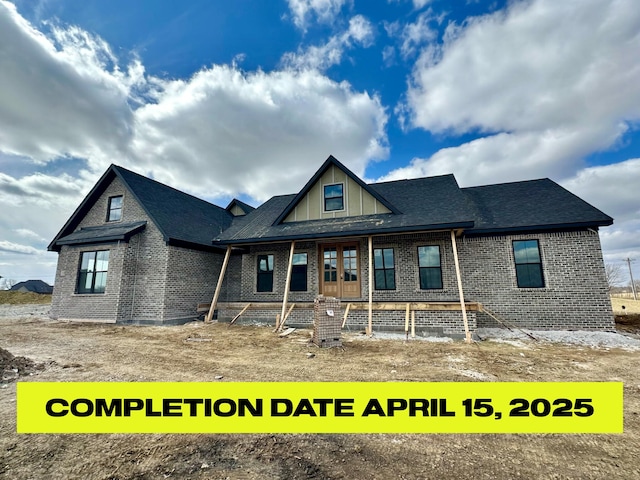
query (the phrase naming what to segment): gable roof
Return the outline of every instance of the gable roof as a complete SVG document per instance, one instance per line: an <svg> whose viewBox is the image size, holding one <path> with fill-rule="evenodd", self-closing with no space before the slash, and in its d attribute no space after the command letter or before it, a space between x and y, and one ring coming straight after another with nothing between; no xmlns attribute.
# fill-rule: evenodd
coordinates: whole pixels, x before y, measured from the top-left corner
<svg viewBox="0 0 640 480"><path fill-rule="evenodd" d="M302 189L293 199L287 207L280 214L274 221L274 224L279 224L283 222L285 218L289 215L328 169L333 165L342 171L362 188L387 208L394 214L398 214L401 212L396 208L387 200L365 183L350 170L334 157L330 155L320 168L316 172Z"/></svg>
<svg viewBox="0 0 640 480"><path fill-rule="evenodd" d="M389 205L395 206L398 213L370 215L280 223L300 198L300 194L287 195L274 197L248 215L234 221L233 225L213 241L222 244L240 244L320 238L332 238L376 234L385 234L452 229L463 229L466 235L570 229L606 226L614 223L612 218L549 179L543 179L465 188L460 188L452 174L440 176L367 184L368 191L386 200Z"/></svg>
<svg viewBox="0 0 640 480"><path fill-rule="evenodd" d="M231 213L233 208L236 206L242 210L245 214L247 214L256 209L252 206L238 199L234 198L230 202L225 209L227 211Z"/></svg>
<svg viewBox="0 0 640 480"><path fill-rule="evenodd" d="M17 291L23 288L30 292L38 293L43 294L51 294L53 290L52 286L41 280L29 280L27 281L19 282L11 287L10 291Z"/></svg>
<svg viewBox="0 0 640 480"><path fill-rule="evenodd" d="M464 188L462 190L474 207L476 215L475 226L467 233L476 234L531 230L543 230L607 226L613 223L612 218L551 180L547 178L534 180Z"/></svg>
<svg viewBox="0 0 640 480"><path fill-rule="evenodd" d="M166 243L174 245L201 248L212 248L211 239L230 226L233 218L231 214L220 207L116 165L111 165L98 181L50 244L48 250L60 251L60 240L74 232L81 221L115 177L119 178L128 190L161 232Z"/></svg>
<svg viewBox="0 0 640 480"><path fill-rule="evenodd" d="M251 213L235 221L231 227L215 239L222 244L234 244L301 239L320 238L375 234L387 234L417 231L466 228L473 228L474 218L467 199L460 190L453 175L441 176L381 183L367 185L368 191L380 198L386 198L387 204L396 206L396 214L378 214L284 223L277 223L279 219L300 196L297 194L274 197Z"/></svg>

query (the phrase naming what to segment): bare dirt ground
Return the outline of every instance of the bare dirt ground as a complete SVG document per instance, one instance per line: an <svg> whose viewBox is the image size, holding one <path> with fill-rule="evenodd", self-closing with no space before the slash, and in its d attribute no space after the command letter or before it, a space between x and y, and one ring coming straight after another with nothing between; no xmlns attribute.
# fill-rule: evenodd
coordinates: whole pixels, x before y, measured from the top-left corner
<svg viewBox="0 0 640 480"><path fill-rule="evenodd" d="M619 435L373 435L16 435L15 413L16 381L7 378L0 386L0 479L318 479L510 479L514 478L589 479L640 479L640 351L637 346L620 347L558 344L527 339L484 341L469 345L459 341L440 342L367 339L356 333L343 336L344 348L321 349L308 345L309 331L299 330L285 338L277 338L269 327L194 323L178 327L141 327L55 322L35 315L3 316L0 310L0 348L35 362L21 375L24 381L461 381L624 381L624 433ZM638 324L628 327L637 334Z"/></svg>

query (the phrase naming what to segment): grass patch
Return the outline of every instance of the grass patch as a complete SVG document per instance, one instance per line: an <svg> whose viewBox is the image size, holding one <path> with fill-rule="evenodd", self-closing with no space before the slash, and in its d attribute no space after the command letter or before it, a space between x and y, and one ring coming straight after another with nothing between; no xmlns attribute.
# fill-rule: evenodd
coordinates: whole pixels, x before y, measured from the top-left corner
<svg viewBox="0 0 640 480"><path fill-rule="evenodd" d="M21 304L51 304L51 294L39 294L31 292L5 291L0 291L0 304L12 304L16 305Z"/></svg>

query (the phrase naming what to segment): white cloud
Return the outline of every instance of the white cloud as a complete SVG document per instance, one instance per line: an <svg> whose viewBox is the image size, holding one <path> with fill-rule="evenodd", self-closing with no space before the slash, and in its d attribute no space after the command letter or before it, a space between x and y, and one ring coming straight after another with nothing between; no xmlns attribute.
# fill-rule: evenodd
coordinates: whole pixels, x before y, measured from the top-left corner
<svg viewBox="0 0 640 480"><path fill-rule="evenodd" d="M19 14L11 3L0 0L0 57L2 64L0 71L0 146L5 153L28 156L37 161L43 162L55 156L88 156L97 152L115 152L124 148L131 132L132 112L128 104L132 89L140 82L141 66L134 62L125 74L114 65L113 56L105 43L74 27L66 30L53 26L51 40L36 30Z"/></svg>
<svg viewBox="0 0 640 480"><path fill-rule="evenodd" d="M463 25L450 25L442 47L429 46L423 50L414 68L406 103L399 105L396 111L405 127L422 128L436 133L481 134L480 138L457 147L445 149L428 158L416 158L411 166L392 173L389 178L412 176L426 172L441 173L454 171L465 183L523 179L533 176L567 177L581 167L585 155L614 146L629 128L628 124L640 119L640 34L640 11L632 0L593 0L558 2L550 0L511 3L507 10L467 20Z"/></svg>
<svg viewBox="0 0 640 480"><path fill-rule="evenodd" d="M230 66L214 66L195 75L189 82L177 81L167 83L157 103L144 106L136 112L137 128L133 148L137 156L135 165L144 171L151 171L157 179L212 197L245 192L257 199L263 200L273 194L297 191L318 166L331 153L361 174L371 158L384 158L387 154L385 127L387 117L378 97L354 92L346 82L339 83L331 80L314 70L246 73Z"/></svg>
<svg viewBox="0 0 640 480"><path fill-rule="evenodd" d="M288 2L294 24L299 28L305 32L312 17L315 17L319 23L331 24L339 14L344 5L352 2L349 0L288 0Z"/></svg>
<svg viewBox="0 0 640 480"><path fill-rule="evenodd" d="M16 233L21 237L32 240L38 242L45 242L48 240L43 237L37 233L29 229L25 228L18 228L20 229L15 229L15 233Z"/></svg>
<svg viewBox="0 0 640 480"><path fill-rule="evenodd" d="M15 253L25 255L36 255L40 253L40 251L30 246L14 243L6 241L0 241L0 252L4 252Z"/></svg>
<svg viewBox="0 0 640 480"><path fill-rule="evenodd" d="M620 163L587 168L580 171L574 176L563 182L563 186L614 218L614 225L602 230L600 234L606 262L620 262L626 258L640 259L640 198L637 193L640 182L640 159L631 159ZM640 264L632 264L635 275L640 279Z"/></svg>
<svg viewBox="0 0 640 480"><path fill-rule="evenodd" d="M123 69L107 43L75 27L54 26L50 38L37 30L19 15L12 4L0 0L0 150L6 154L26 156L39 163L66 156L86 159L87 169L82 178L94 180L112 163L117 163L168 182L176 187L207 196L249 194L262 199L270 193L295 190L303 177L312 173L317 164L332 153L359 172L363 172L368 161L387 157L385 129L387 115L378 97L355 91L347 82L335 82L317 71L303 71L243 72L236 63L203 69L188 80L163 80L145 75L143 66L136 60ZM84 182L38 174L17 179L0 173L0 195L7 203L20 204L29 195L38 204L52 200L50 194L76 199L78 188L84 188ZM369 45L373 37L371 24L362 16L355 16L349 23L348 29L337 37L337 49ZM310 7L320 16L325 15L320 3L310 2Z"/></svg>
<svg viewBox="0 0 640 480"><path fill-rule="evenodd" d="M456 31L439 51L424 51L416 65L408 98L412 125L434 131L454 130L460 132L478 129L484 131L519 130L535 130L600 122L607 126L638 117L640 102L640 65L637 54L640 48L640 11L633 0L588 0L557 2L553 0L514 3L507 11L468 20L468 24Z"/></svg>
<svg viewBox="0 0 640 480"><path fill-rule="evenodd" d="M418 15L415 22L404 25L399 35L402 41L400 48L401 55L406 59L412 56L416 53L417 49L426 43L433 41L437 36L437 31L429 25L438 20L434 15L433 11L430 9Z"/></svg>
<svg viewBox="0 0 640 480"><path fill-rule="evenodd" d="M332 36L325 44L318 46L311 46L304 49L300 48L296 53L290 52L285 54L282 59L282 63L286 68L303 69L312 69L325 70L332 66L340 63L345 50L359 45L366 48L372 45L374 36L372 24L365 18L359 14L350 19L348 30L340 34Z"/></svg>

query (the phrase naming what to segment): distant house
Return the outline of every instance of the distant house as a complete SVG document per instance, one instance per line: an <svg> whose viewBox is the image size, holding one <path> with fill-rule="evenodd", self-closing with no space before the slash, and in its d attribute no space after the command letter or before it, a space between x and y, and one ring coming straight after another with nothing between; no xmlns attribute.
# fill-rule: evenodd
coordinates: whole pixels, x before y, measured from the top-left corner
<svg viewBox="0 0 640 480"><path fill-rule="evenodd" d="M367 184L331 155L297 194L275 196L256 209L236 199L223 209L112 164L48 247L60 253L51 315L62 318L98 321L167 324L193 320L197 303L214 302L208 318L231 319L241 312L248 318L274 320L277 314L291 325L308 325L313 321L313 301L319 294L341 298L349 328L402 329L412 314L418 334L465 335L479 327L497 325L495 318L532 329L614 329L598 231L613 219L548 179L460 188L452 175Z"/></svg>
<svg viewBox="0 0 640 480"><path fill-rule="evenodd" d="M29 280L27 281L21 282L14 285L10 290L13 291L17 291L25 293L30 292L41 294L52 294L54 288L45 282L41 280Z"/></svg>

